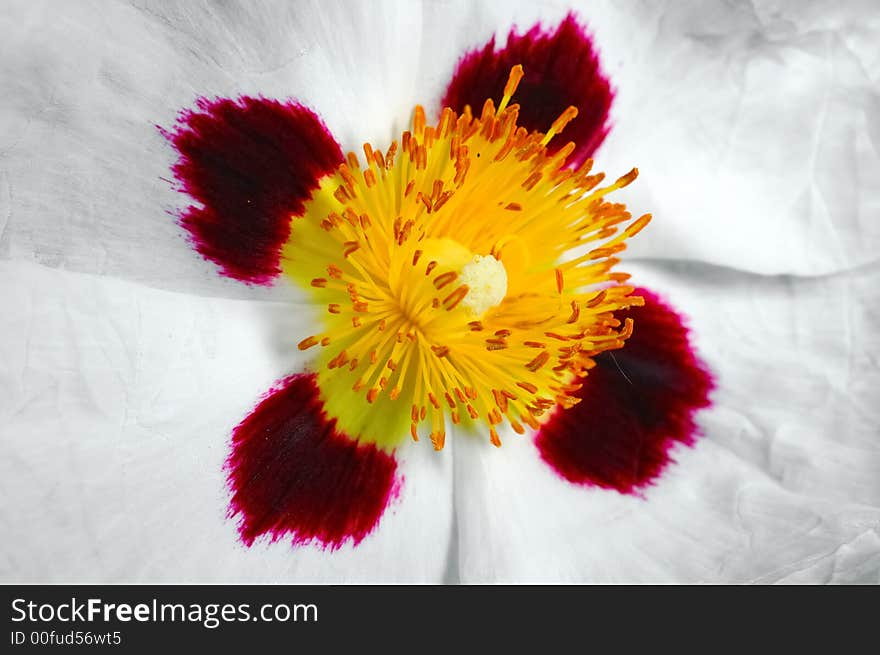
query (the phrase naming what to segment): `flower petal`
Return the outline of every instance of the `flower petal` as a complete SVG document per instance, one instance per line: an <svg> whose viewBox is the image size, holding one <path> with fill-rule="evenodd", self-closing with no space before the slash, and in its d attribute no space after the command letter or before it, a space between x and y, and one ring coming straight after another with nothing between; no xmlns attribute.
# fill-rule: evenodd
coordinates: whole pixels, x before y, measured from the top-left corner
<svg viewBox="0 0 880 655"><path fill-rule="evenodd" d="M0 580L26 582L333 582L440 582L444 577L451 526L451 457L435 457L429 444L397 455L397 477L406 479L399 499L384 514L379 527L354 548L350 540L334 551L317 545L292 548L288 540L257 539L249 549L242 545L235 520L225 515L231 496L225 470L231 431L273 381L306 366L305 355L297 350L292 335L305 331L303 306L287 302L246 301L172 293L105 277L73 273L22 262L0 262L0 303L16 311L0 313L0 442L3 446L0 468L6 502L0 503L0 522L4 527Z"/></svg>
<svg viewBox="0 0 880 655"><path fill-rule="evenodd" d="M472 50L463 56L445 92L442 104L460 112L469 104L477 115L485 100L490 98L497 102L501 99L511 68L519 63L523 66L525 74L512 101L521 105L518 124L528 130L546 132L554 121L571 105L578 109L578 116L566 126L562 137L553 143L556 150L570 140L578 146L568 161L578 165L593 154L608 133L608 116L612 100L611 86L601 70L594 46L583 25L579 24L572 13L557 25L545 28L538 23L520 35L512 28L504 46L497 50L494 36L483 47Z"/></svg>
<svg viewBox="0 0 880 655"><path fill-rule="evenodd" d="M280 249L289 236L291 218L303 212L305 203L317 187L319 179L333 171L342 161L342 151L320 119L309 109L295 103L242 96L238 99L199 100L195 111L182 112L175 128L163 132L179 153L181 158L172 168L181 188L200 204L190 207L181 214L180 223L190 234L193 245L204 257L216 263L225 275L245 282L268 283L280 273Z"/></svg>
<svg viewBox="0 0 880 655"><path fill-rule="evenodd" d="M647 4L638 8L618 6L615 17L601 12L590 20L604 61L618 63L609 70L617 91L612 117L614 127L602 151L601 167L608 171L638 165L642 175L627 192L626 204L652 212L656 218L649 236L634 242L629 256L675 260L697 260L764 274L818 275L848 269L877 260L880 247L880 221L874 220L880 209L880 162L880 114L877 97L876 43L880 37L880 22L867 20L861 3L733 3L716 2Z"/></svg>
<svg viewBox="0 0 880 655"><path fill-rule="evenodd" d="M880 267L817 280L749 276L708 266L630 266L635 278L687 312L694 346L716 376L713 405L695 415L703 436L692 448L676 447L662 476L640 496L569 484L546 467L529 441L509 434L499 450L473 440L459 440L455 453L460 577L462 581L717 582L877 582L879 569L877 527L880 523L880 445L877 440L880 412L875 400L880 374L871 354L879 348Z"/></svg>
<svg viewBox="0 0 880 655"><path fill-rule="evenodd" d="M245 545L251 545L257 537L268 534L274 542L290 534L294 543L306 543L315 540L333 549L350 539L356 545L375 528L388 503L397 495L399 482L396 476L397 464L393 456L369 444L360 445L336 430L336 420L325 415L314 374L300 374L288 378L269 392L249 416L234 429L231 453L227 464L232 492L230 513L241 518L239 530Z"/></svg>
<svg viewBox="0 0 880 655"><path fill-rule="evenodd" d="M618 320L633 319L636 328L622 349L600 353L577 395L582 401L569 410L559 410L536 436L536 444L544 460L568 481L631 493L653 481L670 461L669 450L677 443L692 445L696 436L693 413L709 404L708 395L713 385L710 374L692 352L682 319L656 295L645 289L636 290L645 300L645 305L616 313Z"/></svg>
<svg viewBox="0 0 880 655"><path fill-rule="evenodd" d="M3 170L0 183L0 257L32 261L68 270L114 276L163 288L224 297L279 298L278 287L255 289L229 281L194 253L173 217L187 200L168 183L177 153L155 126L171 127L182 108L193 107L198 97L291 98L314 109L341 143L353 149L365 141L391 139L393 117L407 118L417 97L412 90L420 58L400 56L403 47L420 49L421 5L396 3L377 9L374 5L326 2L269 2L253 5L111 3L108 7L92 3L51 4L12 1L0 17L0 29L7 36L5 57L0 58L0 75L7 100L2 111Z"/></svg>

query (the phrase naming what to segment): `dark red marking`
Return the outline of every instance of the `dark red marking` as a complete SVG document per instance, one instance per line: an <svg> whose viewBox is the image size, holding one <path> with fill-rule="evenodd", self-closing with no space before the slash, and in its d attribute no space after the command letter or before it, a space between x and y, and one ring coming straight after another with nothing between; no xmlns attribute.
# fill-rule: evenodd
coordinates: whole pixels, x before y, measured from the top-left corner
<svg viewBox="0 0 880 655"><path fill-rule="evenodd" d="M542 458L568 481L631 493L652 483L670 461L669 451L676 442L692 446L698 434L693 418L696 410L710 405L709 396L714 384L708 369L694 354L688 341L688 331L679 315L650 291L638 288L637 293L645 298L645 305L616 313L619 320L630 317L634 320L634 332L622 349L603 353L596 357L596 366L583 381L584 387L576 394L583 400L571 409L558 411L535 437Z"/></svg>
<svg viewBox="0 0 880 655"><path fill-rule="evenodd" d="M519 124L529 130L546 132L554 121L568 106L578 107L578 116L550 143L557 148L572 140L578 146L568 161L578 165L592 155L604 139L609 130L608 117L613 95L609 82L601 71L596 51L584 28L570 14L553 30L546 30L538 23L522 36L512 29L505 46L496 51L494 37L482 48L467 53L460 61L443 99L443 104L461 112L466 104L478 115L487 97L499 102L511 68L517 64L523 64L525 74L511 102L520 104Z"/></svg>
<svg viewBox="0 0 880 655"><path fill-rule="evenodd" d="M236 99L198 99L197 109L182 112L173 130L161 130L181 155L172 169L182 189L200 204L188 207L179 217L180 223L189 233L192 245L207 259L216 263L224 275L249 283L266 284L280 273L279 252L289 234L291 215L301 214L319 179L336 168L342 160L342 151L325 126L312 111L298 104L260 98L243 97Z"/></svg>
<svg viewBox="0 0 880 655"><path fill-rule="evenodd" d="M229 517L240 516L239 531L242 541L249 546L261 535L269 535L274 542L289 534L294 544L318 542L334 550L350 539L356 545L373 530L390 501L396 496L399 485L394 457L370 445L358 445L336 429L336 420L326 417L313 374L298 374L285 379L262 400L248 417L235 428L232 437L232 451L226 465L232 494Z"/></svg>

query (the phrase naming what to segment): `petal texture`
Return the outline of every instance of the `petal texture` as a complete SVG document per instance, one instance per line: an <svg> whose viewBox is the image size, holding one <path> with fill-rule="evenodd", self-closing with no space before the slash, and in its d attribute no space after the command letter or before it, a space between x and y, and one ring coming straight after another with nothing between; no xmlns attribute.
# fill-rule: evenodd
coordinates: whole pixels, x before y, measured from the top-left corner
<svg viewBox="0 0 880 655"><path fill-rule="evenodd" d="M11 582L154 582L254 583L439 582L444 579L451 526L451 457L435 457L429 444L397 455L397 478L405 478L400 497L384 514L379 527L353 548L351 539L333 551L316 544L293 548L288 537L273 543L267 534L246 548L240 540L238 519L226 516L232 496L224 466L230 452L230 434L266 388L307 364L290 335L306 330L303 307L288 299L284 302L246 301L172 293L137 284L17 262L0 262L0 302L17 310L0 314L0 475L4 479L0 521L4 528L0 562L0 580Z"/></svg>
<svg viewBox="0 0 880 655"><path fill-rule="evenodd" d="M612 116L614 127L603 147L601 164L605 170L635 165L641 170L640 182L628 190L627 204L652 211L656 219L650 236L634 244L630 256L703 261L763 274L817 275L843 270L876 261L880 238L880 187L870 181L880 178L880 112L877 108L880 73L876 50L867 45L880 39L880 15L866 2L782 2L759 0L752 2L673 3L623 7L611 12L586 10L601 56L617 91Z"/></svg>
<svg viewBox="0 0 880 655"><path fill-rule="evenodd" d="M6 39L6 54L0 62L0 164L0 257L30 261L68 270L114 276L172 290L227 297L280 299L285 294L272 288L250 288L231 282L193 253L186 235L173 219L188 202L167 180L180 155L156 128L173 126L180 110L193 107L199 98L263 97L310 106L347 150L368 140L390 140L395 118L407 119L418 94L412 90L420 57L400 57L405 46L418 52L421 34L421 4L353 5L349 3L271 1L252 6L219 4L183 5L170 2L68 3L12 1L0 15L0 31Z"/></svg>
<svg viewBox="0 0 880 655"><path fill-rule="evenodd" d="M879 582L880 572L877 544L880 533L880 412L874 400L880 377L874 355L878 347L880 270L875 268L817 280L747 276L729 270L703 266L629 266L636 279L688 314L694 348L716 376L713 405L694 417L704 436L691 448L679 446L670 451L673 461L641 497L567 483L544 465L530 442L508 434L500 450L472 440L460 439L456 453L459 573L461 581L712 582Z"/></svg>

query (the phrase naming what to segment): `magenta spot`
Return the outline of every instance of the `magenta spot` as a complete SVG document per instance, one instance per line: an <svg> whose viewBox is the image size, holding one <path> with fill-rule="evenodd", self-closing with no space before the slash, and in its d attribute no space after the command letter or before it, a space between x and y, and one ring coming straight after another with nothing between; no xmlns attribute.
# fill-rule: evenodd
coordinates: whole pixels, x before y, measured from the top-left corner
<svg viewBox="0 0 880 655"><path fill-rule="evenodd" d="M609 82L601 72L597 55L591 39L570 13L554 30L544 30L539 23L520 36L514 29L509 33L505 47L496 51L494 37L481 49L476 49L463 56L443 98L443 105L460 112L468 104L478 114L485 100L490 97L497 103L501 98L511 68L518 63L523 65L525 74L512 101L521 104L518 123L527 129L546 132L555 119L569 106L576 106L579 114L552 143L557 149L572 140L577 146L569 161L578 165L590 157L602 142L609 130L608 117L613 95Z"/></svg>
<svg viewBox="0 0 880 655"><path fill-rule="evenodd" d="M399 482L395 475L397 465L393 456L371 445L359 445L336 430L336 420L325 415L313 374L297 374L286 379L273 389L235 429L232 436L232 451L226 465L232 495L229 516L240 516L239 531L242 541L249 546L261 535L270 535L272 542L290 534L294 544L317 542L334 550L350 539L356 545L374 529L388 504L398 494Z"/></svg>
<svg viewBox="0 0 880 655"><path fill-rule="evenodd" d="M710 405L709 396L714 384L708 369L694 354L689 344L688 331L679 315L650 291L638 288L637 293L645 298L645 305L616 313L618 319L632 317L635 330L622 349L603 353L596 357L596 366L583 381L584 385L577 395L583 400L569 410L558 410L536 437L536 444L544 460L568 481L633 494L654 481L670 461L670 450L676 442L692 446L698 433L693 418L696 410Z"/></svg>
<svg viewBox="0 0 880 655"><path fill-rule="evenodd" d="M291 215L302 214L306 200L317 187L319 179L334 170L342 160L342 150L322 122L308 109L298 104L260 98L241 97L236 99L197 100L197 109L182 112L173 130L161 130L180 154L173 170L181 188L199 204L182 211L178 221L189 233L192 244L205 258L216 263L224 275L249 283L266 284L280 273L279 252L289 234Z"/></svg>

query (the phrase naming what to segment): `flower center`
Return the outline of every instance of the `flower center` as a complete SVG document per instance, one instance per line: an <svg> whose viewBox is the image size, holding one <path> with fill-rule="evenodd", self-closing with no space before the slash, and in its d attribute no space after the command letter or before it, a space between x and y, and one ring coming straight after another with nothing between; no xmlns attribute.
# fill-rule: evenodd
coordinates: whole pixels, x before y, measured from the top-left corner
<svg viewBox="0 0 880 655"><path fill-rule="evenodd" d="M604 196L636 179L635 169L608 186L600 187L604 174L591 174L592 160L577 169L566 166L566 158L576 147L571 142L551 156L545 146L577 113L572 106L543 135L517 126L518 105L508 105L523 72L514 67L498 108L488 99L477 119L468 107L460 116L446 107L436 125L428 125L422 107L416 107L412 127L384 153L364 144L364 163L352 152L335 173L324 178L300 218L295 218L281 259L286 273L308 288L321 312L323 331L299 342L301 350L321 345L316 368L325 410L349 436L391 448L403 432L418 441L424 425L435 448L443 448L447 424L487 424L491 443L501 445L497 426L506 422L515 432L524 433L524 424L536 429L556 406L569 407L578 401L573 395L600 351L621 347L633 328L630 320L621 326L613 312L642 302L624 282L629 275L612 271L625 240L648 224L648 214L634 221L623 204L607 202Z"/></svg>
<svg viewBox="0 0 880 655"><path fill-rule="evenodd" d="M470 289L462 302L477 318L482 317L488 309L498 306L503 300L507 292L508 286L507 272L502 262L491 255L476 255L463 267L460 276L461 282Z"/></svg>

